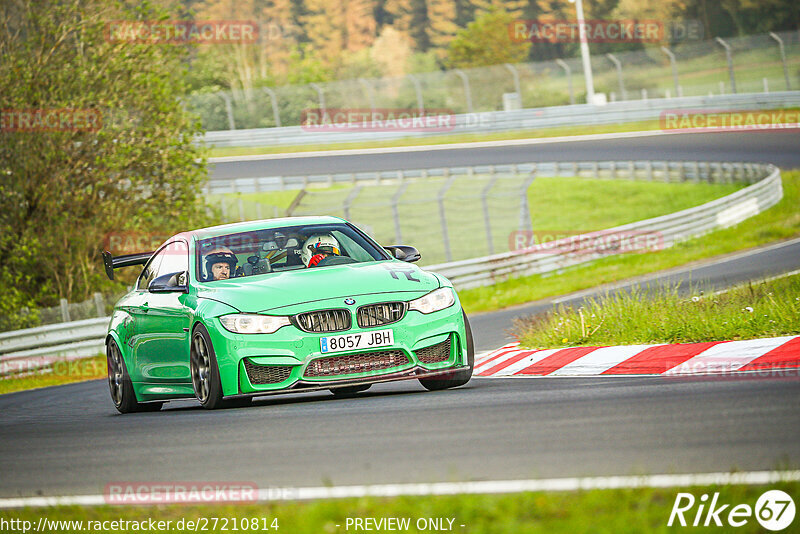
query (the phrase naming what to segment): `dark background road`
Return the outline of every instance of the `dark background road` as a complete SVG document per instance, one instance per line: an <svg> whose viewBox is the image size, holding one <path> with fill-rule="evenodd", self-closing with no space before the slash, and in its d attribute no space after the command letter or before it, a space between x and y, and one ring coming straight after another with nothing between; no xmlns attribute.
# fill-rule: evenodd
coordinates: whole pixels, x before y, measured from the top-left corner
<svg viewBox="0 0 800 534"><path fill-rule="evenodd" d="M685 134L585 141L555 142L543 144L478 148L441 149L378 154L302 157L219 163L212 165L212 179L255 177L423 168L545 161L622 160L676 160L769 162L784 168L800 167L800 130L788 129L742 133Z"/></svg>
<svg viewBox="0 0 800 534"><path fill-rule="evenodd" d="M106 483L130 481L251 481L260 487L483 480L626 474L706 472L797 467L800 460L800 380L684 380L660 378L554 379L475 379L461 389L427 393L415 382L376 386L356 399L336 399L326 393L259 400L250 408L210 412L189 401L174 403L162 412L121 416L113 409L104 380L0 396L0 496L102 494Z"/></svg>
<svg viewBox="0 0 800 534"><path fill-rule="evenodd" d="M800 379L680 379L655 377L605 378L475 379L461 389L429 393L413 382L380 385L354 399L336 399L325 393L261 399L250 408L210 412L189 401L172 403L159 413L118 416L111 403L104 380L0 396L0 496L99 494L110 481L251 481L263 487L447 481L798 468L800 461ZM763 134L686 135L601 142L544 145L488 150L437 151L404 155L329 157L280 160L282 174L364 168L401 162L408 168L473 163L568 159L693 159L767 161L787 167L800 166L800 139L795 131ZM795 241L752 254L670 274L673 279L721 285L800 268L800 247ZM514 316L538 311L541 304L472 317L478 349L495 348L507 340L503 332ZM216 171L245 176L277 174L277 161L218 165Z"/></svg>

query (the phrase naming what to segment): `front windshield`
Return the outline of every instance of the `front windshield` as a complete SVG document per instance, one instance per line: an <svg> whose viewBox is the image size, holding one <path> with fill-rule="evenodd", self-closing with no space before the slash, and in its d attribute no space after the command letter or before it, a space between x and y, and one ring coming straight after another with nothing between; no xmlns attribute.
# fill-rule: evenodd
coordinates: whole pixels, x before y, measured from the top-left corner
<svg viewBox="0 0 800 534"><path fill-rule="evenodd" d="M199 240L197 248L197 277L200 281L209 282L298 269L323 268L327 266L376 261L388 258L381 248L354 228L344 223L299 225L236 233Z"/></svg>

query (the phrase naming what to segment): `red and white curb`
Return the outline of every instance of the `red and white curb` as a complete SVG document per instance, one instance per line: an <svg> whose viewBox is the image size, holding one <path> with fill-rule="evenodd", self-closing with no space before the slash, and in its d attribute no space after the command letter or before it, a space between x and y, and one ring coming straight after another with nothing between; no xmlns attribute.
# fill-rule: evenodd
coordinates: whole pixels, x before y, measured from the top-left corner
<svg viewBox="0 0 800 534"><path fill-rule="evenodd" d="M800 376L800 336L786 336L773 338L682 344L635 345L599 347L573 347L560 349L532 350L520 349L518 342L476 356L474 375L482 377L516 377L626 375L661 375L672 376L736 374L753 373L766 376Z"/></svg>

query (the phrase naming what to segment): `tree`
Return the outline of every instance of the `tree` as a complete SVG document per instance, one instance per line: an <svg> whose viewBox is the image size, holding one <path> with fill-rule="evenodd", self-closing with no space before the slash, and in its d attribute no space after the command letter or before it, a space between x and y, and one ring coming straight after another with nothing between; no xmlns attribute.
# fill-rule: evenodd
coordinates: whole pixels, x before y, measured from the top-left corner
<svg viewBox="0 0 800 534"><path fill-rule="evenodd" d="M526 60L531 42L514 42L509 32L509 25L513 23L514 19L509 13L493 9L480 15L464 29L459 32L448 47L447 64L453 68L475 67L508 63L518 63Z"/></svg>
<svg viewBox="0 0 800 534"><path fill-rule="evenodd" d="M326 0L305 0L308 14L304 16L303 21L305 32L311 43L313 48L325 64L330 66L337 62L342 51L347 49L346 22L346 2L330 2Z"/></svg>
<svg viewBox="0 0 800 534"><path fill-rule="evenodd" d="M481 14L493 10L497 10L504 11L516 19L521 18L523 15L525 5L529 3L524 0L471 0L469 2L477 14Z"/></svg>
<svg viewBox="0 0 800 534"><path fill-rule="evenodd" d="M406 74L409 60L412 54L411 42L409 37L391 26L385 26L380 35L376 40L371 49L372 58L379 64L384 75L392 77L400 77Z"/></svg>
<svg viewBox="0 0 800 534"><path fill-rule="evenodd" d="M444 55L445 49L454 38L459 28L456 24L457 12L455 0L428 0L427 5L427 13L428 21L427 30L428 40L431 46L441 51L441 55Z"/></svg>
<svg viewBox="0 0 800 534"><path fill-rule="evenodd" d="M427 30L428 20L428 10L425 0L387 0L383 8L388 14L391 21L390 25L403 34L407 35L411 40L415 51L426 51L429 46L429 38Z"/></svg>
<svg viewBox="0 0 800 534"><path fill-rule="evenodd" d="M184 46L118 42L104 36L107 21L159 19L169 17L145 4L130 9L110 0L69 1L47 0L7 0L0 5L0 97L4 125L0 132L0 252L3 263L0 280L5 295L0 301L0 327L16 326L13 314L19 306L53 305L58 297L81 301L111 283L105 279L100 253L105 238L114 231L167 234L214 221L208 217L198 189L208 176L203 155L193 142L200 132L198 120L187 114L181 103L188 52ZM22 124L23 112L33 117L57 116L73 122ZM96 119L79 121L79 115Z"/></svg>
<svg viewBox="0 0 800 534"><path fill-rule="evenodd" d="M350 51L359 51L367 48L375 41L376 35L375 0L348 0L346 6L346 23L347 49Z"/></svg>

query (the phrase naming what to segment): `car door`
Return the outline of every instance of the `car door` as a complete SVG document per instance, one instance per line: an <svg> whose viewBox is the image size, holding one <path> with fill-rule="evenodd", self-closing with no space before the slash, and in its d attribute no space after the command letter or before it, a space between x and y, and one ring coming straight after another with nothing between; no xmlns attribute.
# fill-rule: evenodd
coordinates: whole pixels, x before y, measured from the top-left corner
<svg viewBox="0 0 800 534"><path fill-rule="evenodd" d="M136 283L134 290L125 297L124 301L117 305L129 315L124 319L122 327L123 337L122 341L130 347L131 364L128 370L132 381L137 382L145 381L144 372L140 359L140 353L144 339L143 335L143 329L146 323L148 309L147 300L148 295L147 288L149 284L155 277L159 266L163 258L163 254L157 252L145 265Z"/></svg>
<svg viewBox="0 0 800 534"><path fill-rule="evenodd" d="M172 278L175 288L184 286L188 278L189 261L187 243L182 240L175 240L162 247L159 253L162 257L157 270L144 295L140 340L137 351L139 364L144 381L154 383L191 383L189 367L188 344L191 321L191 309L185 305L188 296L185 291L155 291L152 286L155 281L162 280L166 277ZM183 284L177 283L181 277Z"/></svg>

